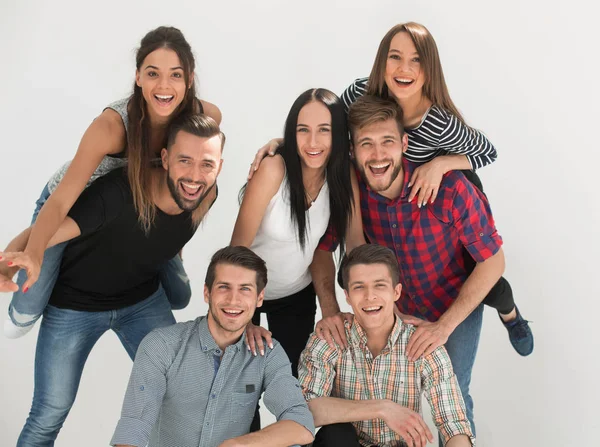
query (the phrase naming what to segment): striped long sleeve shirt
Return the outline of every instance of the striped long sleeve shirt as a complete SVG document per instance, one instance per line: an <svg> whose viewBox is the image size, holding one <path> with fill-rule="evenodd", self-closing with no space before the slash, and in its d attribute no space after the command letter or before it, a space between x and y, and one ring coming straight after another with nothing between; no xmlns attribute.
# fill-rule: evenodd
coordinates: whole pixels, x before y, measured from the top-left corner
<svg viewBox="0 0 600 447"><path fill-rule="evenodd" d="M496 149L485 136L478 130L465 125L454 115L434 104L427 112L418 126L404 129L409 136L407 152L403 155L409 160L416 163L425 163L440 155L465 155L469 161L473 170L481 168L495 161L497 157ZM359 78L345 90L341 97L347 111L354 101L365 94L368 78Z"/></svg>

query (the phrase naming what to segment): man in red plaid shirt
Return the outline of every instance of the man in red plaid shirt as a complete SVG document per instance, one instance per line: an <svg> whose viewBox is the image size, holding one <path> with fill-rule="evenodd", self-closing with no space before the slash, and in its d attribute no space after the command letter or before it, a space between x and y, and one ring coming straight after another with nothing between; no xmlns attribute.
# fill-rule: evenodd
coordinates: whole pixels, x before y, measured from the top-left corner
<svg viewBox="0 0 600 447"><path fill-rule="evenodd" d="M357 170L356 200L362 214L362 228L358 219L354 219L348 239L348 249L365 242L361 237L364 231L370 242L385 246L393 250L399 262L402 296L398 302L399 314L404 321L417 327L407 346L407 357L412 360L428 355L444 344L451 360L467 409L467 415L473 429L473 402L468 390L481 330L484 298L500 278L504 270L504 257L501 238L496 229L487 198L468 181L460 171L449 171L443 177L435 201L420 208L416 201L408 202L409 182L416 165L402 158L408 142L402 123L402 111L395 102L365 95L352 105L349 112L349 122L352 135L353 154ZM331 253L338 246L334 235L328 232L322 240L311 267L314 286L319 296L334 293L335 270ZM339 343L346 344L342 313L318 322L317 333L330 341L332 336ZM331 316L332 308L322 312Z"/></svg>

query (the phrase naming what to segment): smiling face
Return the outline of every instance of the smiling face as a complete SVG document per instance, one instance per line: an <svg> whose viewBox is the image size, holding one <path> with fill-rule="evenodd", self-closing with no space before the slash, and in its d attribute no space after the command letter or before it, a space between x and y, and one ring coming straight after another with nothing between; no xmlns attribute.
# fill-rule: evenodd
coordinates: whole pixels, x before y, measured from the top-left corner
<svg viewBox="0 0 600 447"><path fill-rule="evenodd" d="M215 184L222 165L221 155L222 151L222 143L219 135L208 138L200 137L180 130L176 136L175 140L168 150L163 148L161 155L163 166L167 171L167 183L172 197L181 210L188 211L194 211L210 191Z"/></svg>
<svg viewBox="0 0 600 447"><path fill-rule="evenodd" d="M361 327L367 330L380 328L393 323L395 302L399 299L401 291L401 284L394 285L389 266L380 263L372 264L358 264L351 266L348 272L348 283L345 292L348 304L352 307L354 315Z"/></svg>
<svg viewBox="0 0 600 447"><path fill-rule="evenodd" d="M147 104L148 110L151 116L158 118L166 118L170 117L184 99L188 87L185 80L184 70L178 56L173 50L166 48L160 48L147 55L140 68L136 73L136 83L142 90L142 94ZM194 79L192 74L189 79Z"/></svg>
<svg viewBox="0 0 600 447"><path fill-rule="evenodd" d="M412 39L407 32L400 32L395 35L391 41L387 57L385 72L385 82L391 96L398 100L402 100L410 98L416 95L421 96L423 87L425 82L425 75L421 68L420 57Z"/></svg>
<svg viewBox="0 0 600 447"><path fill-rule="evenodd" d="M324 104L319 101L312 101L303 106L299 113L296 129L296 134L298 153L303 167L314 169L320 169L325 167L331 153L332 136L331 121L331 114L328 108Z"/></svg>
<svg viewBox="0 0 600 447"><path fill-rule="evenodd" d="M402 153L406 151L408 144L407 134L401 134L395 119L389 119L385 121L379 121L355 130L353 136L353 153L357 167L370 189L391 199L397 198L402 187L403 179L401 175L402 169Z"/></svg>
<svg viewBox="0 0 600 447"><path fill-rule="evenodd" d="M223 263L215 265L215 278L210 291L206 284L204 288L205 301L209 306L209 318L218 330L223 331L231 335L240 335L251 320L256 308L262 305L264 294L264 290L259 293L257 289L257 273L253 270L239 266Z"/></svg>

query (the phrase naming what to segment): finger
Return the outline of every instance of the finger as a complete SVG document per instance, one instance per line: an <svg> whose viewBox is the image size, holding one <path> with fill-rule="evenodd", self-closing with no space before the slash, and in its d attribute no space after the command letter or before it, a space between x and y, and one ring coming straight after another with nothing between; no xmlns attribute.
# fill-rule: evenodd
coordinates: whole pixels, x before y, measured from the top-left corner
<svg viewBox="0 0 600 447"><path fill-rule="evenodd" d="M410 316L404 316L402 319L403 323L410 324L416 327L417 327L422 323L425 321L416 317Z"/></svg>
<svg viewBox="0 0 600 447"><path fill-rule="evenodd" d="M6 292L4 293L15 292L19 290L19 289L18 285L14 282L8 279L0 279L0 292Z"/></svg>
<svg viewBox="0 0 600 447"><path fill-rule="evenodd" d="M271 349L273 349L272 332L267 330L263 328L261 328L262 330L262 339L263 337L266 341L267 346Z"/></svg>
<svg viewBox="0 0 600 447"><path fill-rule="evenodd" d="M255 356L257 355L256 348L255 340L253 334L252 336L252 332L248 332L248 329L247 332L247 340L248 348L253 354Z"/></svg>
<svg viewBox="0 0 600 447"><path fill-rule="evenodd" d="M351 313L343 313L344 320L350 323L354 322L353 321L354 315Z"/></svg>
<svg viewBox="0 0 600 447"><path fill-rule="evenodd" d="M428 337L422 337L420 343L413 348L413 356L411 360L415 361L421 357L426 349L430 346L432 342L431 337L428 333Z"/></svg>
<svg viewBox="0 0 600 447"><path fill-rule="evenodd" d="M418 177L418 169L414 171L413 172L409 181L408 186L409 187L411 187L416 181Z"/></svg>
<svg viewBox="0 0 600 447"><path fill-rule="evenodd" d="M348 347L347 342L344 319L340 319L342 320L337 320L335 324L336 332L341 342L342 343L338 343L345 348L347 348Z"/></svg>
<svg viewBox="0 0 600 447"><path fill-rule="evenodd" d="M436 349L442 345L443 344L438 341L435 341L431 343L428 348L424 350L423 356L426 357L436 350Z"/></svg>
<svg viewBox="0 0 600 447"><path fill-rule="evenodd" d="M430 203L433 203L435 200L437 196L439 190L439 186L436 186L433 190L430 200Z"/></svg>
<svg viewBox="0 0 600 447"><path fill-rule="evenodd" d="M425 200L425 196L427 192L427 186L423 185L420 189L418 198L417 199L417 204L419 208L424 204Z"/></svg>
<svg viewBox="0 0 600 447"><path fill-rule="evenodd" d="M425 422L423 418L419 416L419 423L423 433L422 433L426 438L429 442L433 443L434 439L433 435L431 431Z"/></svg>
<svg viewBox="0 0 600 447"><path fill-rule="evenodd" d="M414 427L409 427L408 432L414 446L417 447L423 447L423 445L421 441L421 437L415 427L413 426Z"/></svg>
<svg viewBox="0 0 600 447"><path fill-rule="evenodd" d="M329 329L322 326L320 328L320 338L326 340L326 341L330 347L335 348L335 344L333 335Z"/></svg>
<svg viewBox="0 0 600 447"><path fill-rule="evenodd" d="M413 185L408 198L408 202L410 203L418 193L422 186L421 182L417 181L418 182Z"/></svg>
<svg viewBox="0 0 600 447"><path fill-rule="evenodd" d="M344 348L348 347L346 345L345 330L340 331L339 327L336 325L334 325L332 330L331 331L333 338L337 344L337 345L342 347Z"/></svg>
<svg viewBox="0 0 600 447"><path fill-rule="evenodd" d="M423 196L423 201L421 202L421 206L425 206L428 203L432 193L433 192L433 188L431 187L427 187Z"/></svg>
<svg viewBox="0 0 600 447"><path fill-rule="evenodd" d="M261 335L259 330L255 334L255 341L257 349L260 353L261 356L264 356L265 351L265 347L262 336Z"/></svg>
<svg viewBox="0 0 600 447"><path fill-rule="evenodd" d="M407 355L410 360L414 360L417 349L423 342L427 337L426 331L422 328L418 328L410 337L409 342L407 346Z"/></svg>

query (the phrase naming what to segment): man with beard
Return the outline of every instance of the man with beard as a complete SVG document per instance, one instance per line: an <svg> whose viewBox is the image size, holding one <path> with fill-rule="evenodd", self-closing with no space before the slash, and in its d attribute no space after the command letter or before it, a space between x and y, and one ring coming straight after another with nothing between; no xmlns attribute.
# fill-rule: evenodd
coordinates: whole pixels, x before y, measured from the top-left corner
<svg viewBox="0 0 600 447"><path fill-rule="evenodd" d="M222 163L221 155L225 138L215 121L204 115L187 116L171 125L167 147L161 151L162 167L152 167L152 186L155 214L152 225L146 229L141 225L125 169L117 169L97 180L85 190L70 211L67 218L49 245L67 241L60 272L40 327L35 363L35 388L31 411L17 445L52 445L74 402L85 362L94 345L105 332L111 329L115 332L132 360L141 341L152 329L176 323L159 279L160 266L178 253L194 234L200 217L193 215L216 182ZM27 256L22 252L1 254L16 268L29 268ZM8 279L14 272L5 272L3 288L14 287Z"/></svg>
<svg viewBox="0 0 600 447"><path fill-rule="evenodd" d="M217 251L213 256L207 270L204 291L205 300L209 305L208 314L195 320L154 330L143 340L137 353L124 401L121 417L110 444L122 447L130 446L171 447L187 446L220 447L246 446L279 447L309 443L313 440L314 422L296 379L292 375L289 359L280 344L274 341L274 346L262 356L254 356L245 346L245 330L257 307L262 305L267 277L266 263L247 247L229 247ZM256 406L263 392L265 405L277 417L277 422L257 432L249 433Z"/></svg>
<svg viewBox="0 0 600 447"><path fill-rule="evenodd" d="M501 238L496 229L487 198L466 179L460 171L450 171L444 175L435 201L423 207L408 201L410 177L416 165L403 158L408 142L402 123L402 110L395 102L371 96L364 96L351 105L349 112L349 123L352 136L352 149L358 177L358 195L363 228L352 230L352 234L361 236L349 241L348 251L364 242L359 240L364 232L370 242L385 246L393 250L399 263L400 281L403 285L402 294L397 303L402 320L417 327L406 347L406 354L411 361L430 354L444 344L450 357L465 402L468 418L473 428L473 402L469 392L471 374L477 350L482 323L483 301L504 271L504 257ZM334 267L331 253L336 248L335 235L329 234L324 237L316 254L313 280L318 293L333 293ZM317 323L317 333L330 341L332 337L343 346L346 342L342 315L338 314Z"/></svg>

